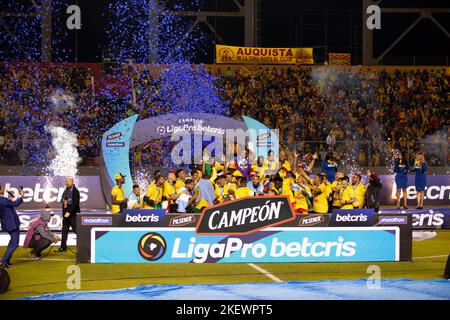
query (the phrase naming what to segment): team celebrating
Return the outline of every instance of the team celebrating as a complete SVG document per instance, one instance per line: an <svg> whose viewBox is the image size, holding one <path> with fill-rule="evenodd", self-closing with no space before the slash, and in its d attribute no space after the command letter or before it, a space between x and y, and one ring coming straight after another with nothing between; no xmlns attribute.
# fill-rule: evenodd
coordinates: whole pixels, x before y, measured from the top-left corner
<svg viewBox="0 0 450 320"><path fill-rule="evenodd" d="M266 158L260 156L254 163L250 161L252 154L248 148L243 148L243 152L232 161L219 163L205 154L201 165L190 165L188 175L185 168L168 172L166 178L160 170L155 170L153 179L143 193L140 186L134 183L132 193L126 198L124 189L125 177L120 172L115 175L116 184L111 192L111 213L118 213L125 209L164 209L173 213L201 213L204 208L228 201L252 196L273 195L283 195L288 197L297 214L304 214L310 212L326 214L335 209L373 208L378 212L382 185L377 172L366 171L367 184L362 183L363 175L353 172L348 175L338 167L330 151L322 162L320 173L313 175L312 171L319 154L313 154L308 163L298 152L290 153L285 147L280 151L279 158L275 159L273 151L269 151ZM404 208L407 209L406 189L408 172L416 172L415 183L417 193L418 209L423 208L423 200L426 183L426 166L423 153L417 153L414 165L410 166L402 154L398 152L394 170L397 189L397 208L400 208L401 192L403 192ZM288 160L288 153L291 157L291 161Z"/></svg>

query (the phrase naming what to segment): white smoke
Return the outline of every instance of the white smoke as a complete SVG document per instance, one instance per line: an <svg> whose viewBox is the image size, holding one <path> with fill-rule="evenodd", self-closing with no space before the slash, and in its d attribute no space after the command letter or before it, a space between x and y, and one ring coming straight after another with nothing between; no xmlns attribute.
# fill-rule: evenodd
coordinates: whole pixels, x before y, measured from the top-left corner
<svg viewBox="0 0 450 320"><path fill-rule="evenodd" d="M77 135L67 130L62 127L51 124L45 127L45 130L51 134L52 138L52 146L54 154L55 155L48 168L53 175L54 176L76 176L78 172L78 165L81 161L77 148L78 144Z"/></svg>

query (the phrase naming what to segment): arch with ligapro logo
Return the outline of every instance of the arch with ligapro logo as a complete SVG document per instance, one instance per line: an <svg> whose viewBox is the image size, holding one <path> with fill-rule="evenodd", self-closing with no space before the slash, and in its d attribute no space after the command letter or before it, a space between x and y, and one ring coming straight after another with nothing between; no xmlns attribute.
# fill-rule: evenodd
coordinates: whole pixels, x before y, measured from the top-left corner
<svg viewBox="0 0 450 320"><path fill-rule="evenodd" d="M246 116L242 116L242 121L220 115L201 113L183 112L185 113L172 113L140 120L137 115L132 116L123 120L112 127L103 134L101 148L100 176L103 193L106 203L111 204L110 192L115 184L114 175L120 172L128 177L132 177L129 159L131 149L153 140L169 137L180 130L190 134L199 133L196 129L199 123L215 135L222 136L223 141L230 141L226 133L228 129L248 131L251 144L255 146L254 151L256 155L267 155L267 149L273 150L276 159L278 155L278 135L276 131L269 128L258 121ZM128 178L125 182L124 187L127 195L132 192L133 180ZM265 144L260 147L262 138Z"/></svg>

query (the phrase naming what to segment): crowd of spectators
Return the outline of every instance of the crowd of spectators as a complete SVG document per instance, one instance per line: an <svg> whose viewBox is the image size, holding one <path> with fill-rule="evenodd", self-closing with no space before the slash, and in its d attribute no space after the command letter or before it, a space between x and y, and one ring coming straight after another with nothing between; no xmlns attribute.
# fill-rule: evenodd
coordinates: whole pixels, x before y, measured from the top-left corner
<svg viewBox="0 0 450 320"><path fill-rule="evenodd" d="M448 152L449 126L450 122L449 105L449 78L444 69L418 69L386 71L366 68L296 67L285 68L244 66L238 70L228 68L216 69L218 90L229 105L230 115L237 118L244 114L259 120L269 127L279 129L281 139L288 148L306 154L318 153L320 158L331 150L338 161L350 155L360 166L389 166L388 150L403 149L411 160L419 149L425 151L430 165L444 165ZM61 125L78 135L80 154L86 163L98 156L102 134L115 123L135 113L139 113L142 119L169 111L151 98L151 93L158 89L158 83L147 67L138 72L125 71L130 80L124 96L113 94L98 94L95 89L96 80L89 69L72 65L38 66L16 67L4 65L0 69L0 163L15 164L27 164L31 161L37 162L36 157L52 157L42 153L43 145L50 143L43 127L50 123ZM162 149L149 144L140 148L138 157L153 159L147 153Z"/></svg>
<svg viewBox="0 0 450 320"><path fill-rule="evenodd" d="M232 113L237 115L246 114L261 121L271 128L278 128L283 141L293 144L301 151L312 149L324 153L330 149L337 152L337 157L351 153L359 165L387 165L386 150L395 148L405 150L412 160L416 151L422 149L428 152L430 161L435 165L444 164L447 145L448 127L450 123L449 92L449 80L445 69L435 70L420 69L388 72L384 70L377 71L364 68L341 68L319 67L311 68L295 67L286 69L260 68L254 71L244 68L236 73L230 69L220 71L227 98L231 103Z"/></svg>

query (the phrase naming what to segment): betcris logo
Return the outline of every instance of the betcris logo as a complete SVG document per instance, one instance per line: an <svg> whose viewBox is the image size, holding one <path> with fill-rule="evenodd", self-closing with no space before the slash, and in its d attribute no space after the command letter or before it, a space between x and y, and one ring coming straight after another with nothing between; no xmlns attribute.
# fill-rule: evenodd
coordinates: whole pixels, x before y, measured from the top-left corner
<svg viewBox="0 0 450 320"><path fill-rule="evenodd" d="M137 230L120 228L106 228L92 229L91 236L95 241L91 255L91 261L98 263L263 263L279 262L283 263L312 262L399 261L399 239L400 233L398 226L378 226L370 227L348 228L344 227L324 228L320 227L304 228L271 228L260 231L257 238L252 234L245 236L211 235L207 236L197 235L194 228L145 228ZM96 237L96 231L102 232L102 237ZM140 251L136 249L136 243L140 243Z"/></svg>
<svg viewBox="0 0 450 320"><path fill-rule="evenodd" d="M447 224L450 225L450 212L446 215L442 212L436 212L430 209L427 213L413 213L413 222L412 226L415 228L442 228L447 220Z"/></svg>
<svg viewBox="0 0 450 320"><path fill-rule="evenodd" d="M154 225L159 224L165 214L165 210L124 210L121 214L120 220L119 222L119 226L126 227L142 227Z"/></svg>
<svg viewBox="0 0 450 320"><path fill-rule="evenodd" d="M58 188L54 187L50 184L46 186L40 183L36 183L31 186L27 186L23 188L23 199L25 203L31 202L49 204L58 202L59 199L61 199L65 188L64 186ZM85 187L78 187L80 194L80 203L82 204L88 200L89 189ZM19 193L19 189L12 186L8 181L5 185L5 192L12 192L16 198Z"/></svg>
<svg viewBox="0 0 450 320"><path fill-rule="evenodd" d="M328 226L368 226L372 225L374 212L371 210L338 210L333 212Z"/></svg>

